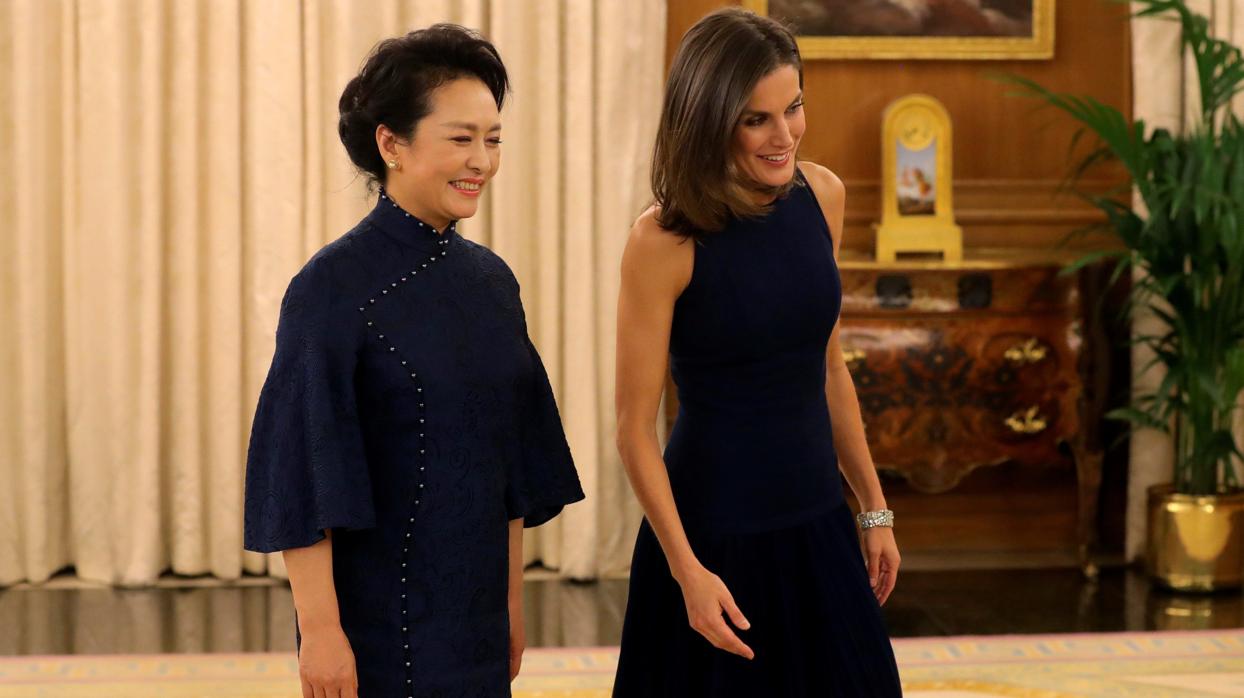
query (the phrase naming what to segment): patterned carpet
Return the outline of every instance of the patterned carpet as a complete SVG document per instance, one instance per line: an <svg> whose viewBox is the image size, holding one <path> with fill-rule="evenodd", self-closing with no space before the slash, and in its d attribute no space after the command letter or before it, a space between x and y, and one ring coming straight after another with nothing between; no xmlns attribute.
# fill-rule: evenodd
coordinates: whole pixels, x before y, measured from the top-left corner
<svg viewBox="0 0 1244 698"><path fill-rule="evenodd" d="M1244 697L1244 630L1226 631L968 637L901 639L894 642L907 698L1063 698L1172 697L1181 698ZM285 654L22 657L0 658L0 698L298 698L295 658ZM515 698L607 698L616 660L616 648L532 649L525 656L523 673L515 684Z"/></svg>
<svg viewBox="0 0 1244 698"><path fill-rule="evenodd" d="M914 698L1090 698L1145 697L1207 698L1217 696L1244 696L1244 630L1225 631L997 636L915 639L895 641L906 696Z"/></svg>

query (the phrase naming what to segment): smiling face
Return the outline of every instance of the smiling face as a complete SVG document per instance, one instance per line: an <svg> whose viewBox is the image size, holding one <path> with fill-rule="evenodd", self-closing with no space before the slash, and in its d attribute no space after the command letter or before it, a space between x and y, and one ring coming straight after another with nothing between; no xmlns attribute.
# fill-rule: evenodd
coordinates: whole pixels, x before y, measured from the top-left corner
<svg viewBox="0 0 1244 698"><path fill-rule="evenodd" d="M430 96L431 111L417 122L409 143L398 139L385 127L378 128L377 139L386 162L397 162L397 167L388 169L385 185L390 197L410 213L440 230L453 221L471 217L476 213L483 190L500 165L500 116L494 96L482 81L472 78L459 78L438 87Z"/></svg>
<svg viewBox="0 0 1244 698"><path fill-rule="evenodd" d="M806 127L798 69L791 65L782 65L763 77L756 85L735 127L733 141L734 162L739 173L760 188L774 188L784 186L794 177L796 152Z"/></svg>

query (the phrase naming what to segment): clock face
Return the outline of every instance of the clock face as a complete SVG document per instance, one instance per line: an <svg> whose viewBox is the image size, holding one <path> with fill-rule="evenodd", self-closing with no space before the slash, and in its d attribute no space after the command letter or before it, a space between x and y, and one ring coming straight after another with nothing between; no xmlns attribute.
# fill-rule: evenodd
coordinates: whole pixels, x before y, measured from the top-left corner
<svg viewBox="0 0 1244 698"><path fill-rule="evenodd" d="M898 117L897 131L900 142L907 149L916 151L925 149L934 139L937 128L937 118L932 110L922 105L911 105Z"/></svg>

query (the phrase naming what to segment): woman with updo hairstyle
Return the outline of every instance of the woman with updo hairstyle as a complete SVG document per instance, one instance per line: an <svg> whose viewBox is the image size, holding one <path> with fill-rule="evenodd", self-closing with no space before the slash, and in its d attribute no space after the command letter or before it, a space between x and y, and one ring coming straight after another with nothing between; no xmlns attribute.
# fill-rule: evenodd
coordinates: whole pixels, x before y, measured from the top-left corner
<svg viewBox="0 0 1244 698"><path fill-rule="evenodd" d="M474 32L455 25L440 24L379 43L340 96L338 132L348 155L376 192L376 206L359 224L313 256L290 283L280 310L274 359L258 401L248 453L245 502L245 548L259 552L283 551L296 607L300 674L303 698L383 698L431 696L507 697L525 645L521 607L522 529L544 523L583 497L544 367L528 336L516 279L499 256L457 234L457 222L472 215L500 160L500 110L508 89L506 71L494 46Z"/></svg>
<svg viewBox="0 0 1244 698"><path fill-rule="evenodd" d="M624 251L618 315L617 394L619 452L646 516L637 533L614 698L832 698L888 698L902 695L896 663L880 609L894 587L899 561L892 521L866 442L857 397L842 354L837 323L843 294L836 260L843 229L845 189L829 169L796 158L806 127L801 59L793 34L778 22L735 7L707 14L685 34L671 64L651 169L655 204L635 222ZM668 366L677 385L679 410L664 453L659 447L655 427ZM854 518L843 490L844 476L861 508Z"/></svg>

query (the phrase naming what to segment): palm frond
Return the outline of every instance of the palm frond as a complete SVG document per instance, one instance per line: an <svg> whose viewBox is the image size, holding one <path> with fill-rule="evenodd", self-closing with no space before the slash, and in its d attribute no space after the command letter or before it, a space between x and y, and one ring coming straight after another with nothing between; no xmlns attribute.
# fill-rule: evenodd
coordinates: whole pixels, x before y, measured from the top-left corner
<svg viewBox="0 0 1244 698"><path fill-rule="evenodd" d="M1029 78L1013 75L995 77L1022 95L1068 114L1080 125L1069 146L1069 153L1081 152L1083 139L1091 134L1098 140L1072 167L1060 189L1077 186L1093 168L1118 160L1143 204L1143 213L1132 207L1123 191L1083 196L1099 210L1125 250L1092 252L1068 267L1068 274L1095 263L1113 261L1109 284L1114 285L1128 270L1139 269L1123 303L1122 316L1133 320L1145 312L1162 324L1156 332L1134 329L1128 343L1147 348L1153 354L1138 373L1162 367L1165 372L1156 390L1133 396L1130 405L1111 411L1108 416L1130 422L1134 427L1168 430L1171 423L1179 424L1175 478L1178 491L1200 495L1237 482L1232 465L1244 455L1228 429L1244 384L1244 125L1231 111L1231 100L1244 89L1244 59L1239 48L1212 35L1209 20L1189 9L1184 0L1134 0L1135 16L1171 19L1179 24L1183 49L1192 55L1200 93L1201 119L1184 134L1147 128L1142 120L1129 121L1120 111L1091 97L1054 93Z"/></svg>

